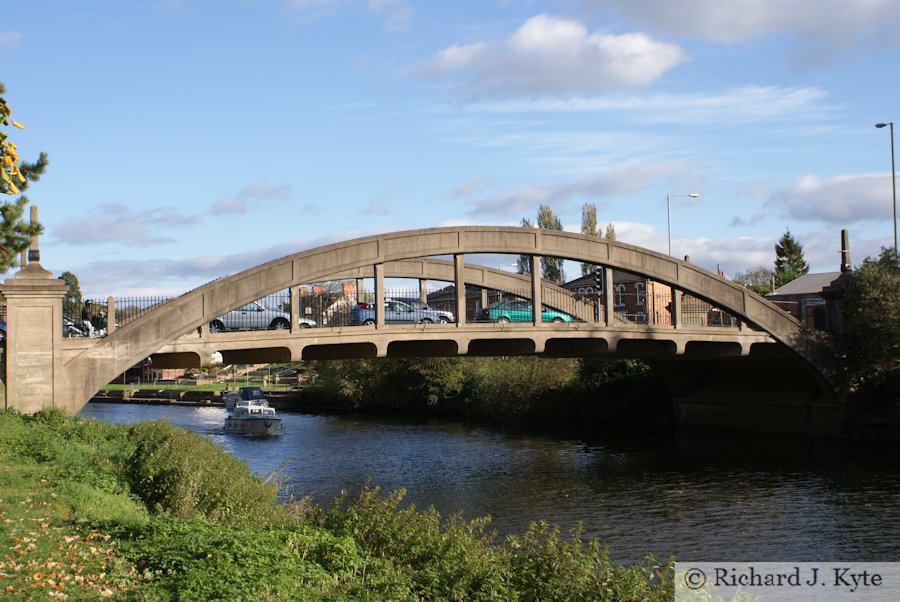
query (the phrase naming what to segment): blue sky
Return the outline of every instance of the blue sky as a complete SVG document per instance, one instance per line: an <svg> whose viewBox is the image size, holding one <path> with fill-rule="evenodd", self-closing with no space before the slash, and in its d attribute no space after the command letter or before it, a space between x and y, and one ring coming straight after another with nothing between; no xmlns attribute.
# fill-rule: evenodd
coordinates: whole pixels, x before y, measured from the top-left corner
<svg viewBox="0 0 900 602"><path fill-rule="evenodd" d="M667 252L666 194L671 194L672 254L729 274L774 262L774 243L789 228L803 245L813 272L838 269L840 228L849 229L854 264L893 242L889 132L872 125L900 118L900 4L894 0L499 0L432 2L409 0L221 0L8 2L0 20L0 76L13 117L27 127L11 132L24 159L47 151L51 166L26 194L40 208L42 266L57 273L73 271L88 295L177 294L269 259L332 242L381 232L450 225L517 225L544 203L554 210L567 230L579 231L582 204L596 203L601 224L613 223L620 241Z"/></svg>

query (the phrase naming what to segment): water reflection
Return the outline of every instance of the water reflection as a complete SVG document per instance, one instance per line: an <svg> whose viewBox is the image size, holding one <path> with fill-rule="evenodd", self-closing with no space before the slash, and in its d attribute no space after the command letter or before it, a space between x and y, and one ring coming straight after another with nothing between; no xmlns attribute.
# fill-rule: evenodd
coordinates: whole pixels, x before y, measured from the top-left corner
<svg viewBox="0 0 900 602"><path fill-rule="evenodd" d="M261 440L223 433L223 408L90 403L81 415L117 424L160 418L208 436L262 476L277 471L287 478L286 494L311 495L316 503L327 505L343 490L354 492L369 481L388 492L405 486L408 500L418 507L432 505L446 515L462 510L466 517L490 516L498 534L522 533L531 521L545 519L567 530L582 522L586 534L608 544L614 559L633 562L647 552L694 560L841 561L895 561L900 553L900 469L895 450L859 451L842 442L770 437L746 437L693 434L659 440L581 440L516 431L503 431L431 420L394 420L363 416L327 416L283 413L285 436Z"/></svg>

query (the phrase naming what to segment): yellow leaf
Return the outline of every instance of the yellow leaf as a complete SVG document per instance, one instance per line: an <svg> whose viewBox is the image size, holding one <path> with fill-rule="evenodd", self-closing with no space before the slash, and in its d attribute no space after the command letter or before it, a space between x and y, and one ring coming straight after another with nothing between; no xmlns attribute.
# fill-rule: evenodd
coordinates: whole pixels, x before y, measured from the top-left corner
<svg viewBox="0 0 900 602"><path fill-rule="evenodd" d="M11 194L15 195L19 194L19 189L11 182L9 182L8 185L11 192Z"/></svg>
<svg viewBox="0 0 900 602"><path fill-rule="evenodd" d="M14 126L20 129L24 129L25 126L14 120L12 120L11 123Z"/></svg>

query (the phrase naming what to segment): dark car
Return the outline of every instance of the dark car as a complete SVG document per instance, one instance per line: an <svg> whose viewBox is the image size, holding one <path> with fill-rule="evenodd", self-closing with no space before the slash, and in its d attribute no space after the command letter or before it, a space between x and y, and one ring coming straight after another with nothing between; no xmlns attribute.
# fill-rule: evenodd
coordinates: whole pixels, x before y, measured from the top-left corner
<svg viewBox="0 0 900 602"><path fill-rule="evenodd" d="M5 345L6 339L6 324L5 320L0 320L0 344Z"/></svg>

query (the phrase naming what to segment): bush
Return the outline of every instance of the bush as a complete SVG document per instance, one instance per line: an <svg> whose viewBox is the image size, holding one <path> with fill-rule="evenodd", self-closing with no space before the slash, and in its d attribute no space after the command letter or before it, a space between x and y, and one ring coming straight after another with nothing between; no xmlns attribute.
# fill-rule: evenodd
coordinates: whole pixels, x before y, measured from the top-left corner
<svg viewBox="0 0 900 602"><path fill-rule="evenodd" d="M883 248L878 259L867 258L862 264L847 275L843 291L842 308L844 325L841 340L841 348L845 369L844 380L847 391L853 395L857 406L864 409L896 407L900 398L900 300L900 257L893 249Z"/></svg>
<svg viewBox="0 0 900 602"><path fill-rule="evenodd" d="M201 515L212 521L250 519L276 522L284 518L283 513L274 513L276 488L263 482L247 470L243 462L223 452L210 441L196 434L179 429L164 421L138 423L129 430L129 438L134 446L134 453L128 460L128 474L133 490L149 508L183 517Z"/></svg>
<svg viewBox="0 0 900 602"><path fill-rule="evenodd" d="M503 599L509 596L502 551L492 546L493 534L484 532L490 519L463 520L457 514L444 521L433 507L418 512L413 505L400 507L406 491L399 491L387 496L380 496L378 488L366 487L354 501L338 500L327 516L325 526L336 533L348 535L354 538L365 552L367 562L374 562L384 576L392 576L391 596L406 599L461 600Z"/></svg>
<svg viewBox="0 0 900 602"><path fill-rule="evenodd" d="M523 536L513 536L508 539L512 582L521 600L560 601L585 601L670 600L674 594L670 577L674 564L659 565L651 555L640 564L630 567L613 565L607 552L596 540L582 541L580 528L572 531L570 540L565 541L560 538L559 529L544 522L533 523Z"/></svg>
<svg viewBox="0 0 900 602"><path fill-rule="evenodd" d="M251 525L213 524L202 518L179 519L168 516L155 517L124 550L133 560L144 584L140 591L142 599L237 600L321 600L342 585L341 576L351 575L359 562L359 553L353 541L334 537L322 530L298 526L292 529L266 529Z"/></svg>

